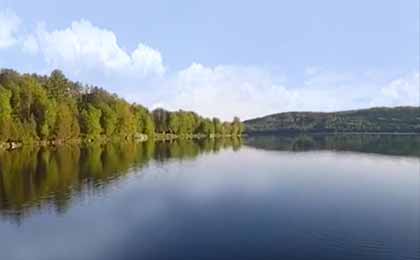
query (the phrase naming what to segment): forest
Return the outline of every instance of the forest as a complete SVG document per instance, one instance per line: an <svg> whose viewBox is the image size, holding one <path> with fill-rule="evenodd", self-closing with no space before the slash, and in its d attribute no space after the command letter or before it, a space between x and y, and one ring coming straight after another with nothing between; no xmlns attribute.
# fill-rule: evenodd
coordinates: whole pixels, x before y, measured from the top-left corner
<svg viewBox="0 0 420 260"><path fill-rule="evenodd" d="M160 108L150 111L142 105L128 102L114 94L110 93L102 88L71 81L59 70L53 70L49 76L43 76L35 74L21 74L11 69L1 69L0 74L0 144L17 143L21 144L32 143L59 143L74 140L86 140L90 141L114 138L132 139L139 138L145 139L165 136L190 138L195 137L209 137L238 136L242 134L244 127L239 118L235 117L232 122L223 122L217 118L205 118L192 111L170 111Z"/></svg>
<svg viewBox="0 0 420 260"><path fill-rule="evenodd" d="M247 133L252 134L282 133L299 132L357 132L361 133L382 132L407 133L420 133L420 107L374 107L374 108L335 112L290 112L274 114L259 118L244 121Z"/></svg>

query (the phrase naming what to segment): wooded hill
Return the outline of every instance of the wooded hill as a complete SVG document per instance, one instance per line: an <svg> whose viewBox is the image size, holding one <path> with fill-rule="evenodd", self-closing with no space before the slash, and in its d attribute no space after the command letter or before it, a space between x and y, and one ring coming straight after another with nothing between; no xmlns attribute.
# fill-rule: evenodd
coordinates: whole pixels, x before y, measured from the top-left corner
<svg viewBox="0 0 420 260"><path fill-rule="evenodd" d="M326 113L318 112L291 112L274 114L259 118L244 121L245 127L247 133L267 133L290 132L407 132L420 132L420 107L397 107L393 108L379 107L374 108L337 112Z"/></svg>

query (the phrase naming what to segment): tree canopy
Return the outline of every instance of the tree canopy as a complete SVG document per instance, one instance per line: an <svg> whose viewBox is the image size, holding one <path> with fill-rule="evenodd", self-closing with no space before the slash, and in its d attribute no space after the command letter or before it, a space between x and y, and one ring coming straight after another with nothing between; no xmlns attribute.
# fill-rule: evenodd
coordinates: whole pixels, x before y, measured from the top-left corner
<svg viewBox="0 0 420 260"><path fill-rule="evenodd" d="M35 74L22 74L9 69L1 69L0 74L0 142L11 142L62 141L80 138L95 139L107 137L121 137L126 139L133 138L139 134L144 134L151 137L157 134L170 134L180 136L191 136L196 135L214 137L212 136L240 135L244 127L238 118L234 118L233 122L223 122L217 118L212 119L203 117L194 112L181 110L177 111L170 111L160 108L150 111L142 105L129 103L116 95L108 92L100 87L83 85L67 79L61 71L55 70L48 76L42 76Z"/></svg>

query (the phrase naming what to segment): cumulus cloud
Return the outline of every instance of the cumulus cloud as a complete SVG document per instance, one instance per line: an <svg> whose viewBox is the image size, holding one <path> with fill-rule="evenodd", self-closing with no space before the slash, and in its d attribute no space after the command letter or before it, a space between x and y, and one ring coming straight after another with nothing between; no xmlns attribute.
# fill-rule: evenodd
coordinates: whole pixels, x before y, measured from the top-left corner
<svg viewBox="0 0 420 260"><path fill-rule="evenodd" d="M226 119L230 119L234 116L239 116L244 119L285 111L334 111L359 108L365 108L373 106L419 105L419 74L415 74L392 80L384 85L381 80L367 79L360 76L323 70L313 70L308 74L304 72L305 76L301 86L291 86L284 82L277 82L272 74L264 70L255 67L225 66L207 67L201 64L194 63L187 68L178 72L166 83L166 87L161 89L161 93L156 96L156 105L152 107L162 106L173 110L178 109L193 110L208 116L216 116Z"/></svg>
<svg viewBox="0 0 420 260"><path fill-rule="evenodd" d="M39 49L38 45L37 40L34 35L28 35L24 41L23 42L23 51L32 54L36 54L39 50Z"/></svg>
<svg viewBox="0 0 420 260"><path fill-rule="evenodd" d="M167 87L163 89L163 95L158 98L159 105L173 109L178 109L193 110L204 115L213 116L217 116L226 119L230 119L234 116L239 116L244 117L252 115L257 115L268 111L273 112L275 103L280 102L288 102L292 101L286 98L290 96L284 86L273 84L272 80L269 74L263 70L251 67L225 66L207 67L201 64L194 63L185 69L175 73L173 77L167 81ZM273 99L267 100L267 96L277 97L275 101Z"/></svg>
<svg viewBox="0 0 420 260"><path fill-rule="evenodd" d="M0 49L5 48L7 48L13 45L17 42L17 34L21 21L19 17L12 11L8 9L4 10L0 12Z"/></svg>
<svg viewBox="0 0 420 260"><path fill-rule="evenodd" d="M398 106L403 105L416 106L420 106L420 74L417 72L405 75L397 79L393 80L381 88L377 96L373 97L373 99L370 103L370 106Z"/></svg>
<svg viewBox="0 0 420 260"><path fill-rule="evenodd" d="M144 77L149 76L160 76L164 73L165 69L162 62L161 54L156 50L141 43L138 46L131 54L122 49L118 44L116 35L112 31L94 26L87 20L73 21L71 26L65 29L59 30L47 31L45 24L39 24L35 32L27 37L23 44L23 49L28 52L33 53L40 53L50 67L56 67L64 69L65 71L76 75L82 72L91 71L100 71L104 73L116 73L127 76L132 75L140 76Z"/></svg>

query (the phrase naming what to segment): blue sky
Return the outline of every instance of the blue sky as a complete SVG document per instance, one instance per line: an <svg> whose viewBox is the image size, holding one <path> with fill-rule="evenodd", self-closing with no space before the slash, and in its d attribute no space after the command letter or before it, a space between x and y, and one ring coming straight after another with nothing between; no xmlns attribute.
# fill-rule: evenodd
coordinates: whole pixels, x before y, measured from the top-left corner
<svg viewBox="0 0 420 260"><path fill-rule="evenodd" d="M328 111L376 106L419 105L419 1L359 1L130 1L36 1L0 0L0 67L14 68L22 72L48 73L54 68L62 69L70 79L101 86L127 99L152 107L163 106L169 109L193 109L207 116L217 116L228 119L238 114L243 119L270 113L293 110Z"/></svg>

